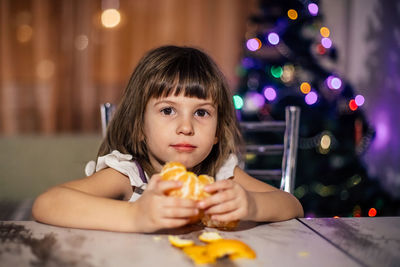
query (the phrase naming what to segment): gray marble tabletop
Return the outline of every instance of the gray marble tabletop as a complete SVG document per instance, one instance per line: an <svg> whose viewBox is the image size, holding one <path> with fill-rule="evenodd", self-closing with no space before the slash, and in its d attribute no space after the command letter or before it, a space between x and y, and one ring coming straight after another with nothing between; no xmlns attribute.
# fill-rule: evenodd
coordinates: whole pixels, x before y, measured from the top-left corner
<svg viewBox="0 0 400 267"><path fill-rule="evenodd" d="M333 245L355 260L362 266L400 266L400 217L379 217L371 218L363 217L361 218L342 218L338 219L330 218L308 219L300 219L300 221L306 225Z"/></svg>
<svg viewBox="0 0 400 267"><path fill-rule="evenodd" d="M225 258L210 266L354 266L360 266L360 262L337 246L329 241L307 225L301 220L294 219L289 221L273 223L258 224L247 222L241 222L235 231L219 231L214 229L197 226L192 226L171 231L152 234L121 233L91 230L74 229L51 226L31 221L8 221L0 222L0 266L74 266L78 267L95 266L161 266L165 267L196 266L180 249L171 246L168 240L169 234L192 239L199 243L197 236L204 231L218 231L225 239L238 239L249 245L257 254L256 259L240 259L233 261ZM306 223L313 223L321 228L333 229L325 219L315 219ZM347 220L338 219L335 223L348 224ZM361 240L368 242L368 236L363 236ZM358 236L356 231L353 235Z"/></svg>

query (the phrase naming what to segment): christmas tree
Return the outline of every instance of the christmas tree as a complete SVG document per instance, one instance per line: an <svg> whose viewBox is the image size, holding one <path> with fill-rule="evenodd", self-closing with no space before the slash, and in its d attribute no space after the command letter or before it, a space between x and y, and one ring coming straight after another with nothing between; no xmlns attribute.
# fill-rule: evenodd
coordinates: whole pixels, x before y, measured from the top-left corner
<svg viewBox="0 0 400 267"><path fill-rule="evenodd" d="M318 1L294 0L260 0L259 13L252 16L249 21L244 43L243 56L237 70L240 79L234 100L239 119L245 121L283 120L285 107L289 105L299 106L301 110L299 148L297 156L297 168L294 194L303 204L306 216L365 216L386 215L391 212L389 203L390 199L381 189L377 181L369 178L362 161L362 156L374 137L374 130L370 127L362 109L365 98L355 93L352 87L334 68L338 53L330 37L330 30L324 24ZM280 163L273 159L268 161L247 156L248 164L263 166ZM261 135L250 138L273 139L273 136Z"/></svg>

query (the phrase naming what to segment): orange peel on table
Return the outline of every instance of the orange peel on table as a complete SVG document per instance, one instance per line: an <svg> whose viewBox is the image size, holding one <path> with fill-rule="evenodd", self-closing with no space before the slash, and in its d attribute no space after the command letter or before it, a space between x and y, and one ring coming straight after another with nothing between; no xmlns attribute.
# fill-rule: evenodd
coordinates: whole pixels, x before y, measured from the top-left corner
<svg viewBox="0 0 400 267"><path fill-rule="evenodd" d="M216 241L222 239L222 236L217 232L204 232L197 238L202 241L206 243L208 243Z"/></svg>
<svg viewBox="0 0 400 267"><path fill-rule="evenodd" d="M204 245L195 245L193 241L186 239L182 239L176 236L169 236L169 240L171 244L182 249L183 252L197 264L201 264L214 263L220 258L228 256L230 260L235 260L241 258L248 259L252 259L256 258L256 254L248 245L243 242L239 240L229 239L223 239L218 233L214 232L205 232L199 236L199 239L208 244ZM180 244L180 246L176 246L176 240L180 240L178 241L184 240L185 245Z"/></svg>
<svg viewBox="0 0 400 267"><path fill-rule="evenodd" d="M212 195L204 190L204 187L209 184L211 184L215 181L213 177L203 174L198 176L192 172L188 172L185 166L178 162L167 162L163 167L160 173L162 180L170 180L179 181L182 183L182 187L176 189L172 189L166 192L167 195L181 198L190 199L197 201L204 199ZM201 219L202 223L206 226L225 230L229 230L237 226L238 221L228 222L223 222L212 220L210 216L206 215L205 216L203 210L196 216L191 217L190 223L195 223Z"/></svg>
<svg viewBox="0 0 400 267"><path fill-rule="evenodd" d="M189 239L184 239L177 236L169 235L168 238L169 242L174 246L180 248L181 248L194 245L194 241Z"/></svg>

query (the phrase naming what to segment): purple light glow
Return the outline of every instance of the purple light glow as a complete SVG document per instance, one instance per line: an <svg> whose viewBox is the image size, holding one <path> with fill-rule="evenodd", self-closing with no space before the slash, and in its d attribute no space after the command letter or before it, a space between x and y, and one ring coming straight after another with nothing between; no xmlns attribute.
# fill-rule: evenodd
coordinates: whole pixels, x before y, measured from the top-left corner
<svg viewBox="0 0 400 267"><path fill-rule="evenodd" d="M261 42L260 40L256 38L252 38L247 41L246 45L248 49L248 50L253 51L254 51L258 50L261 46Z"/></svg>
<svg viewBox="0 0 400 267"><path fill-rule="evenodd" d="M271 101L275 100L277 95L275 90L271 87L265 87L264 90L264 94L265 98L269 101Z"/></svg>
<svg viewBox="0 0 400 267"><path fill-rule="evenodd" d="M332 42L330 38L324 37L326 38L322 38L321 43L324 48L328 49L332 47Z"/></svg>
<svg viewBox="0 0 400 267"><path fill-rule="evenodd" d="M334 76L330 76L326 79L326 83L329 89L331 89L336 90L341 88L342 84L342 82L340 78Z"/></svg>
<svg viewBox="0 0 400 267"><path fill-rule="evenodd" d="M244 101L243 111L248 112L255 112L259 110L265 104L265 100L264 96L256 92L250 92L246 94Z"/></svg>
<svg viewBox="0 0 400 267"><path fill-rule="evenodd" d="M318 96L315 92L312 92L308 93L305 97L305 101L308 105L312 105L317 102L318 98Z"/></svg>
<svg viewBox="0 0 400 267"><path fill-rule="evenodd" d="M389 126L386 120L381 120L383 121L378 121L376 124L376 135L375 139L374 144L376 147L376 148L380 149L386 146L389 141L390 137L390 131ZM384 116L379 116L382 117Z"/></svg>
<svg viewBox="0 0 400 267"><path fill-rule="evenodd" d="M249 69L253 67L255 66L253 65L255 65L253 60L251 58L245 57L244 59L243 57L241 64L242 62L242 65L244 68Z"/></svg>
<svg viewBox="0 0 400 267"><path fill-rule="evenodd" d="M357 105L358 106L362 106L364 104L365 100L365 99L362 95L358 95L355 97L355 101Z"/></svg>
<svg viewBox="0 0 400 267"><path fill-rule="evenodd" d="M340 80L338 77L334 77L331 81L331 85L332 89L335 89L336 90L340 88L342 84L341 78Z"/></svg>
<svg viewBox="0 0 400 267"><path fill-rule="evenodd" d="M319 11L318 5L314 3L310 3L308 6L308 10L311 15L316 16L318 13L318 9Z"/></svg>
<svg viewBox="0 0 400 267"><path fill-rule="evenodd" d="M269 43L273 45L277 45L279 43L280 39L278 34L273 32L272 32L268 34L268 39Z"/></svg>

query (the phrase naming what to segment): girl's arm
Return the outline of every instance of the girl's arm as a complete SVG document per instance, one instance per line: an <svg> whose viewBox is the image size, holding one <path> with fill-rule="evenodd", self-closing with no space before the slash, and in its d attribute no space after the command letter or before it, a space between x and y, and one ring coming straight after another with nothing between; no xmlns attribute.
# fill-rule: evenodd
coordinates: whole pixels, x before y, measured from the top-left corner
<svg viewBox="0 0 400 267"><path fill-rule="evenodd" d="M90 229L97 229L121 231L125 231L129 229L128 219L127 216L130 212L131 208L128 202L116 200L119 198L127 199L132 193L132 189L128 178L115 170L110 168L99 171L91 176L69 182L51 188L39 196L35 201L32 210L33 217L37 220L46 223L59 226Z"/></svg>
<svg viewBox="0 0 400 267"><path fill-rule="evenodd" d="M159 181L152 178L141 198L135 202L127 202L132 193L132 188L127 177L113 169L109 168L98 172L91 176L56 186L43 193L35 200L32 211L34 218L39 221L53 225L76 228L129 232L150 232L165 228L177 227L186 224L190 217L198 212L194 203L187 201L180 201L170 197L166 197L162 192L181 186L174 181ZM172 207L177 207L170 215ZM125 199L123 201L117 199Z"/></svg>
<svg viewBox="0 0 400 267"><path fill-rule="evenodd" d="M207 209L206 213L212 214L212 219L223 221L231 221L239 219L243 219L255 221L266 221L270 222L287 220L298 217L303 217L303 209L299 201L292 195L251 177L238 167L236 167L234 173L234 179L222 181L207 186L207 191L212 192L216 192L212 196L200 203L198 207Z"/></svg>

